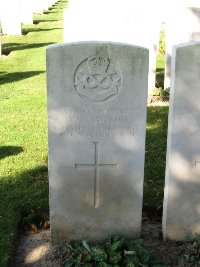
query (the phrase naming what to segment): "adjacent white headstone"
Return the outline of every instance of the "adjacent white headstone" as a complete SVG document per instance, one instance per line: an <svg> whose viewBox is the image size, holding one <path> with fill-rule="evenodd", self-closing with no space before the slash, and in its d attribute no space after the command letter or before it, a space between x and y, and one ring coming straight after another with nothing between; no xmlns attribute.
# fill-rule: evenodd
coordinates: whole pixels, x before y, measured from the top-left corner
<svg viewBox="0 0 200 267"><path fill-rule="evenodd" d="M34 0L33 3L33 13L37 13L42 14L44 10L44 2L40 0Z"/></svg>
<svg viewBox="0 0 200 267"><path fill-rule="evenodd" d="M33 24L33 0L21 0L21 22L25 24Z"/></svg>
<svg viewBox="0 0 200 267"><path fill-rule="evenodd" d="M49 120L49 173L51 229L52 237L57 240L70 239L100 239L112 234L120 234L132 237L140 236L143 190L144 155L145 147L146 111L147 93L148 59L148 49L122 44L96 42L82 42L55 46L47 49L48 114Z"/></svg>
<svg viewBox="0 0 200 267"><path fill-rule="evenodd" d="M171 70L171 68L172 46L177 45L193 41L200 41L200 8L195 7L191 7L192 3L190 3L190 6L183 6L183 4L178 8L176 8L172 9L172 14L170 15L169 16L167 20L165 29L166 33L166 53L165 74L164 85L165 89L170 87ZM177 9L178 11L178 17L177 14Z"/></svg>
<svg viewBox="0 0 200 267"><path fill-rule="evenodd" d="M33 3L33 12L35 13L39 13L41 14L45 11L43 10L48 10L50 6L51 6L57 2L54 0L34 0Z"/></svg>
<svg viewBox="0 0 200 267"><path fill-rule="evenodd" d="M136 1L124 0L123 4L122 6L120 1L112 0L109 1L105 0L100 1L94 0L90 0L82 1L78 0L69 2L69 8L64 11L64 42L66 43L78 41L111 41L142 46L148 48L150 52L149 69L149 91L155 87L156 59L157 47L159 43L159 35L161 24L161 17L159 17L159 8L160 4L156 1L149 3L145 1ZM149 10L155 2L157 7L157 12L155 16ZM143 8L145 3L145 9ZM73 27L69 26L73 24Z"/></svg>
<svg viewBox="0 0 200 267"><path fill-rule="evenodd" d="M2 30L4 34L11 35L21 35L21 7L20 0L14 0L16 1L8 0L2 0L1 5L1 12L0 10L1 16Z"/></svg>
<svg viewBox="0 0 200 267"><path fill-rule="evenodd" d="M172 77L170 103L168 137L167 152L166 175L163 214L163 229L164 237L170 239L179 240L186 239L186 237L193 237L200 234L200 204L199 200L200 196L200 74L200 43L195 43L188 45L177 46L172 59Z"/></svg>

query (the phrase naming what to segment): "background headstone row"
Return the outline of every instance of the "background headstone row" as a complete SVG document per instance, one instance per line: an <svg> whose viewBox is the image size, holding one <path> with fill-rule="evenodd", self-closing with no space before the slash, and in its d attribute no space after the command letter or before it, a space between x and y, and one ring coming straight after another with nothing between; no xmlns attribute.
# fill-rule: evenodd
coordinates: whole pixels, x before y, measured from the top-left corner
<svg viewBox="0 0 200 267"><path fill-rule="evenodd" d="M162 27L165 31L166 43L166 56L165 71L164 88L166 89L170 87L171 60L172 48L175 45L192 41L196 41L200 40L200 6L199 1L195 0L176 1L176 3L167 3L163 1L154 0L150 2L145 0L141 1L133 0L135 1L125 0L122 5L119 1L110 0L108 1L87 0L83 1L79 0L69 0L69 8L64 10L64 43L80 41L109 41L132 44L148 48L150 52L149 55L149 69L148 84L149 92L155 88L156 60L157 50L159 43L159 34ZM1 0L0 5L0 16L2 31L3 34L12 35L22 35L21 25L22 23L29 24L33 23L33 13L41 13L50 6L55 3L55 0Z"/></svg>
<svg viewBox="0 0 200 267"><path fill-rule="evenodd" d="M2 43L2 34L5 35L21 35L22 33L22 24L33 24L33 13L40 13L42 14L44 10L48 10L49 6L50 7L58 1L54 0L1 0L0 3L0 55L1 57L2 49L1 47Z"/></svg>
<svg viewBox="0 0 200 267"><path fill-rule="evenodd" d="M171 62L172 46L183 43L196 40L200 40L200 6L199 1L178 1L174 2L153 0L154 1L139 1L135 0L133 1L127 0L123 1L123 5L120 1L110 0L101 0L103 1L87 0L83 1L79 0L69 0L69 8L64 10L64 43L80 41L110 41L138 45L149 49L149 69L148 84L149 92L155 88L156 61L157 49L159 45L159 38L160 30L164 28L166 39L166 59L165 70L164 89L170 88L170 74Z"/></svg>

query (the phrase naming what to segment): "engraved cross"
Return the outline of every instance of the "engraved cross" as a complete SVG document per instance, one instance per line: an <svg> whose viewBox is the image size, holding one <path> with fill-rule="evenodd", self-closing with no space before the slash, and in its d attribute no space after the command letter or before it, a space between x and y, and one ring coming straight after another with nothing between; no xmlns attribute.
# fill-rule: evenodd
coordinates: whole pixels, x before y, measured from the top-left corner
<svg viewBox="0 0 200 267"><path fill-rule="evenodd" d="M93 142L95 147L94 162L95 163L89 164L80 164L75 163L75 169L84 168L94 168L95 172L94 177L94 207L98 207L99 205L99 170L101 167L108 168L106 167L113 168L118 167L118 163L112 164L99 163L99 143L97 142Z"/></svg>

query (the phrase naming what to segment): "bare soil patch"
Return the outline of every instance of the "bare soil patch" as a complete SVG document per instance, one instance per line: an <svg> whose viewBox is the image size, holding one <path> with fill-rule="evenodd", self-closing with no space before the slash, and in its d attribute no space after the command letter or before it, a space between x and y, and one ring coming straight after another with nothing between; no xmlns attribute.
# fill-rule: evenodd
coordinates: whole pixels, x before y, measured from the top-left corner
<svg viewBox="0 0 200 267"><path fill-rule="evenodd" d="M61 259L58 258L56 254L56 250L59 248L55 245L52 245L50 235L50 231L49 229L47 230L43 230L37 233L31 234L33 233L22 233L19 237L16 243L16 246L13 257L11 260L10 267L60 267L62 263Z"/></svg>
<svg viewBox="0 0 200 267"><path fill-rule="evenodd" d="M185 252L187 248L187 242L182 242L178 241L178 242L166 240L166 241L163 240L162 231L161 221L152 221L147 219L143 221L142 228L142 233L141 238L143 239L143 243L144 247L150 251L159 261L159 262L163 263L165 267L179 267L180 262L184 257Z"/></svg>

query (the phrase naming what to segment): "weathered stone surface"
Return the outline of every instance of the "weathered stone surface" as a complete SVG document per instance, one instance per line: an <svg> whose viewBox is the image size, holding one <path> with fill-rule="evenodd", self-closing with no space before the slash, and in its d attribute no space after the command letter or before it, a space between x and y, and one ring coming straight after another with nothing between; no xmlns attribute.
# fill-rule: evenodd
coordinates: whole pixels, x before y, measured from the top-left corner
<svg viewBox="0 0 200 267"><path fill-rule="evenodd" d="M199 202L200 190L200 103L200 75L200 43L192 43L194 44L178 46L174 52L172 67L172 80L169 119L167 154L165 190L164 198L163 219L163 229L164 237L177 240L185 239L188 236L194 236L200 233L200 206Z"/></svg>
<svg viewBox="0 0 200 267"><path fill-rule="evenodd" d="M182 44L193 41L200 41L200 6L198 7L194 6L194 2L192 6L192 2L188 1L188 3L184 5L183 6L183 2L178 8L171 9L172 11L168 17L166 23L165 31L166 35L166 47L165 74L164 85L165 89L170 87L171 69L171 67L172 47L176 45ZM178 13L179 14L177 17L177 10L179 10Z"/></svg>
<svg viewBox="0 0 200 267"><path fill-rule="evenodd" d="M140 47L112 43L94 42L85 42L55 46L47 49L48 114L49 120L49 169L51 229L52 237L57 240L66 239L81 239L86 238L99 239L111 234L122 234L132 237L140 236L143 189L144 156L145 142L147 85L148 61L148 50Z"/></svg>

